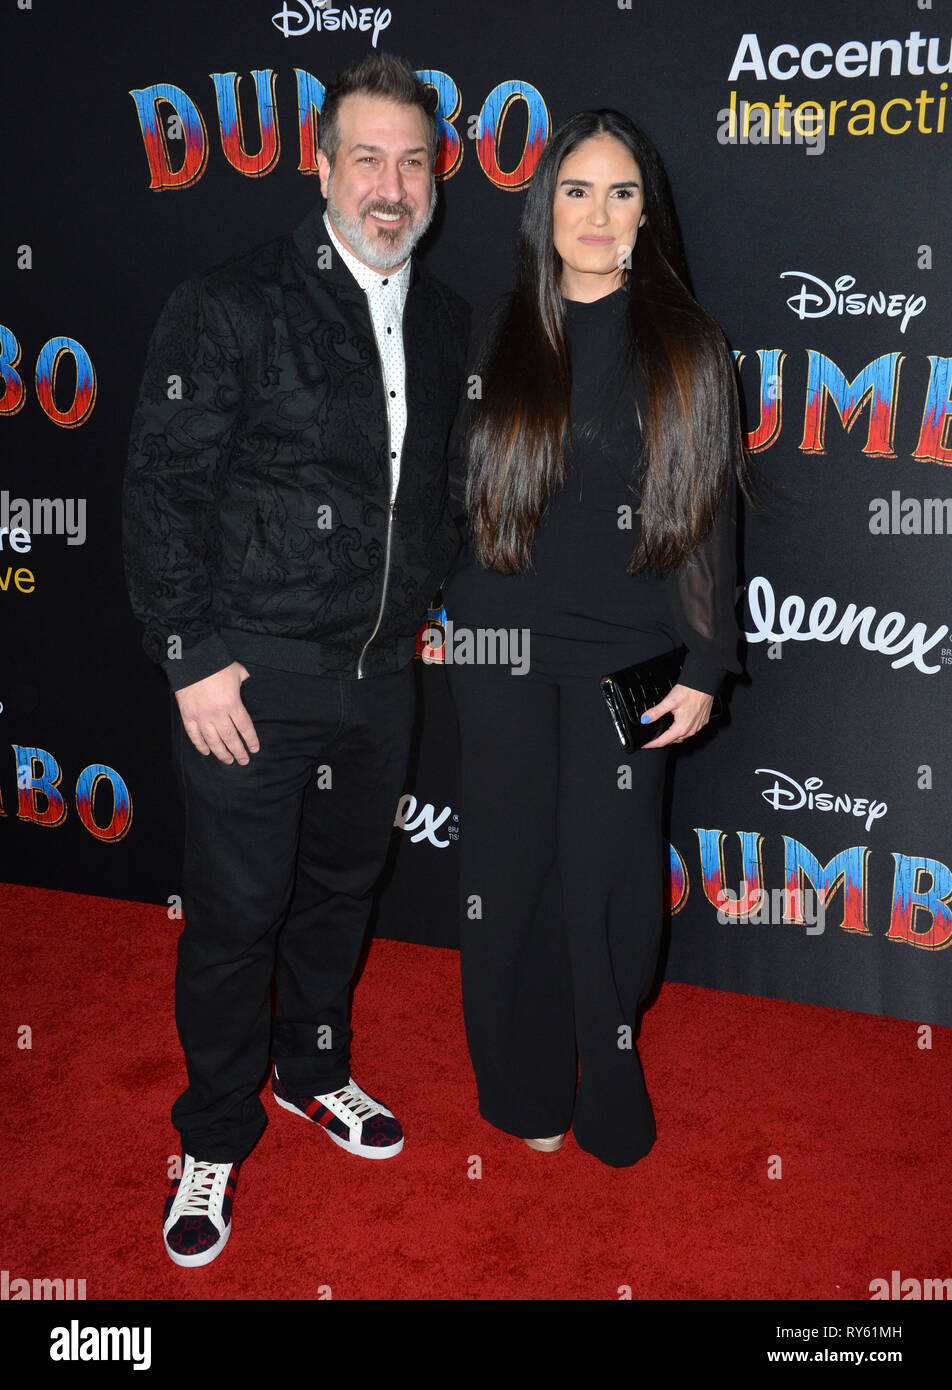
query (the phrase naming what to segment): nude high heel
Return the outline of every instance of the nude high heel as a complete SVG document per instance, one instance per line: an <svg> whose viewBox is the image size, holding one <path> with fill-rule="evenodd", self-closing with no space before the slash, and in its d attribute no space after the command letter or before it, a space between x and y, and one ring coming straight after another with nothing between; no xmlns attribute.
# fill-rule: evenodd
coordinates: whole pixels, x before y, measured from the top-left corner
<svg viewBox="0 0 952 1390"><path fill-rule="evenodd" d="M537 1151L549 1153L559 1151L564 1143L565 1133L548 1138L524 1139L524 1141L529 1148Z"/></svg>

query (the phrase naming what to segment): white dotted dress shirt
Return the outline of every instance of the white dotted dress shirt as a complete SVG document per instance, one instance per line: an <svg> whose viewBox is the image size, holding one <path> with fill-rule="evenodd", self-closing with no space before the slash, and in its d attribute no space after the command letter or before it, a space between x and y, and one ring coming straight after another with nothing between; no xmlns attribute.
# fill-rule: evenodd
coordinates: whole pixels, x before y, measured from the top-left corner
<svg viewBox="0 0 952 1390"><path fill-rule="evenodd" d="M407 417L402 317L411 273L411 258L392 274L380 274L359 260L342 244L325 211L324 222L333 245L367 295L371 318L383 370L383 381L388 411L389 446L392 478L390 500L394 502L398 485L401 457Z"/></svg>

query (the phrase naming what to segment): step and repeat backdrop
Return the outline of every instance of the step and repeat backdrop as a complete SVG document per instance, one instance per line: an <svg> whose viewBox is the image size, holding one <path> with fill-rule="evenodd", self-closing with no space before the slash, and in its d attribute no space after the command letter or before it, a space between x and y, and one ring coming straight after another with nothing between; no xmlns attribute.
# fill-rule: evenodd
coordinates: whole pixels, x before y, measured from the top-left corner
<svg viewBox="0 0 952 1390"><path fill-rule="evenodd" d="M183 825L170 769L168 686L146 657L126 597L120 547L120 490L132 410L155 317L177 283L295 225L320 197L315 155L324 87L339 69L373 48L404 54L441 99L440 210L423 247L428 265L479 308L511 283L517 223L539 153L556 124L578 109L611 105L632 114L656 140L670 171L698 296L724 327L736 356L751 453L771 487L769 510L741 518L745 674L732 688L729 719L677 754L669 793L670 925L663 969L669 980L952 1025L952 795L948 732L952 678L952 371L948 157L952 148L952 17L943 0L804 1L791 9L753 0L458 2L395 0L388 6L169 0L161 6L10 0L1 19L5 124L0 325L0 879L169 906L169 933L180 929L175 906ZM465 827L458 796L456 728L441 666L419 660L420 715L411 772L395 815L393 854L374 923L377 934L449 947L456 943L457 848Z"/></svg>

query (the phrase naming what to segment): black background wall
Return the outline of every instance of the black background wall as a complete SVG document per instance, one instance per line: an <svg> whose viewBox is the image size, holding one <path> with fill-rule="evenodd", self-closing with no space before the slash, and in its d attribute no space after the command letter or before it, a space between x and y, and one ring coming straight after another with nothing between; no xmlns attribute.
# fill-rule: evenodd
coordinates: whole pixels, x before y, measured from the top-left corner
<svg viewBox="0 0 952 1390"><path fill-rule="evenodd" d="M947 511L927 504L951 497L948 158L952 129L949 15L910 0L826 4L805 0L792 11L760 3L488 3L450 6L426 0L344 11L372 27L342 30L308 3L70 4L6 5L2 37L5 124L0 307L0 879L164 904L176 894L182 830L168 760L169 697L162 674L145 659L126 599L119 544L119 495L130 417L149 335L160 307L179 281L295 224L320 195L299 130L298 94L372 47L403 53L440 89L451 125L439 215L424 248L429 265L478 306L508 286L531 149L519 173L530 122L542 135L578 108L616 105L646 126L668 162L698 295L723 325L736 352L756 461L784 491L771 516L746 516L742 532L747 674L733 690L730 721L678 754L671 793L672 907L668 978L950 1025L952 858L947 728L952 650ZM455 944L455 847L465 827L458 814L454 722L439 667L419 665L423 710L415 767L397 815L392 870L377 916L378 933L443 945ZM228 162L212 74L237 74L248 169ZM739 890L742 875L770 905L747 920L718 921L718 889ZM795 921L782 889L827 885L824 921ZM777 105L816 102L822 121L779 141ZM275 158L254 159L262 142L253 71L264 98L274 89ZM154 102L163 86L194 119L189 140L169 138L173 106ZM173 171L194 157L196 175L181 187L151 187L161 157ZM150 157L139 113L157 110L164 143ZM765 103L770 119L736 120L744 101ZM3 533L21 520L29 540Z"/></svg>

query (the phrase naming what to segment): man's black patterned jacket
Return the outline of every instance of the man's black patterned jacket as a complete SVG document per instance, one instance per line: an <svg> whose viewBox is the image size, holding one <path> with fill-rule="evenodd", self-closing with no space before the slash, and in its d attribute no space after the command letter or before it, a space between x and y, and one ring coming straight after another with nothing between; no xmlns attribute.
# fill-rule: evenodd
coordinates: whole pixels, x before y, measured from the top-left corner
<svg viewBox="0 0 952 1390"><path fill-rule="evenodd" d="M390 507L390 461L383 377L366 296L331 245L318 206L297 229L179 287L170 297L153 335L134 419L123 493L123 547L132 608L145 626L143 645L177 690L240 660L335 677L371 676L397 670L413 658L415 633L458 548L458 533L448 508L445 450L463 386L469 314L466 302L414 262L403 317L406 370L407 420L395 506Z"/></svg>

